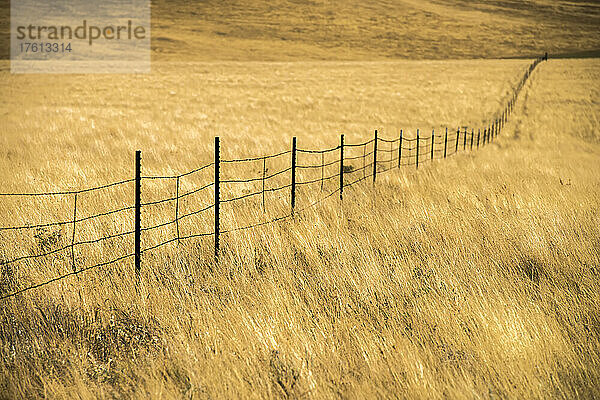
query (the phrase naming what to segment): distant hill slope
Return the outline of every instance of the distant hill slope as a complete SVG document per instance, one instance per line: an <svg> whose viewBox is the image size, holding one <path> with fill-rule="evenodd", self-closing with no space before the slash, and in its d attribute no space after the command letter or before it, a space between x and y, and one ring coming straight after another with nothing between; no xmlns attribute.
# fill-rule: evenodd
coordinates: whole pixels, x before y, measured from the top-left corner
<svg viewBox="0 0 600 400"><path fill-rule="evenodd" d="M524 1L408 0L347 0L343 1L305 0L281 0L269 1L241 0L231 1L211 0L194 3L190 2L157 0L154 5L154 36L153 49L157 59L174 58L240 60L338 59L431 58L436 59L455 58L505 57L539 54L546 50L552 53L569 53L600 48L600 2L537 0Z"/></svg>
<svg viewBox="0 0 600 400"><path fill-rule="evenodd" d="M552 54L571 53L600 49L600 2L595 0L584 1L526 0L480 1L460 0L351 0L337 1L315 0L213 0L195 1L173 0L156 0L152 2L153 56L155 60L273 60L341 59L358 60L390 58L432 59L529 56L547 51ZM7 49L8 15L7 0L2 0L0 30L2 33L2 49Z"/></svg>

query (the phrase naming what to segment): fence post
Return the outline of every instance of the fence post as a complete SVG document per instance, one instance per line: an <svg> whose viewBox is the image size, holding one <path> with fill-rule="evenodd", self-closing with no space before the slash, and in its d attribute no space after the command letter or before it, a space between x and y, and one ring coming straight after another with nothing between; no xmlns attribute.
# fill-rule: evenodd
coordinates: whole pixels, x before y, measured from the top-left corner
<svg viewBox="0 0 600 400"><path fill-rule="evenodd" d="M179 217L179 196L180 182L180 178L178 175L176 178L176 203L175 216L176 230L177 240L177 244L180 244L180 238Z"/></svg>
<svg viewBox="0 0 600 400"><path fill-rule="evenodd" d="M343 200L344 177L344 134L341 134L340 137L340 180L339 184L340 192L340 200Z"/></svg>
<svg viewBox="0 0 600 400"><path fill-rule="evenodd" d="M141 270L141 151L137 150L135 154L135 205L134 209L135 221L134 248L134 259L135 271L139 281Z"/></svg>
<svg viewBox="0 0 600 400"><path fill-rule="evenodd" d="M374 138L374 142L373 161L373 183L374 185L376 181L377 169L377 152L378 136L378 132L379 131L375 130Z"/></svg>
<svg viewBox="0 0 600 400"><path fill-rule="evenodd" d="M482 129L478 128L477 144L477 149L479 149L480 143L480 138L481 130Z"/></svg>
<svg viewBox="0 0 600 400"><path fill-rule="evenodd" d="M403 132L401 128L400 132L399 145L398 168L402 167L401 166L402 150Z"/></svg>
<svg viewBox="0 0 600 400"><path fill-rule="evenodd" d="M470 144L470 149L472 152L473 147L474 131L473 127L472 130Z"/></svg>
<svg viewBox="0 0 600 400"><path fill-rule="evenodd" d="M466 150L467 133L467 127L465 127L464 134L463 147L463 151Z"/></svg>
<svg viewBox="0 0 600 400"><path fill-rule="evenodd" d="M444 158L446 158L447 152L447 144L448 130L446 126L445 132L444 147Z"/></svg>
<svg viewBox="0 0 600 400"><path fill-rule="evenodd" d="M460 126L457 130L457 134L455 146L455 154L458 150L458 148L460 133Z"/></svg>
<svg viewBox="0 0 600 400"><path fill-rule="evenodd" d="M432 129L431 146L431 158L432 162L434 158L434 142L435 138L434 129Z"/></svg>
<svg viewBox="0 0 600 400"><path fill-rule="evenodd" d="M419 129L417 129L416 138L416 167L418 170L419 162L419 150L420 140L419 133Z"/></svg>
<svg viewBox="0 0 600 400"><path fill-rule="evenodd" d="M263 212L266 212L265 197L265 188L266 168L266 157L263 157L263 164L262 183L262 204Z"/></svg>
<svg viewBox="0 0 600 400"><path fill-rule="evenodd" d="M366 149L367 145L366 144L362 146L363 148L363 155L362 159L363 165L362 169L363 175L363 179L366 179Z"/></svg>
<svg viewBox="0 0 600 400"><path fill-rule="evenodd" d="M219 256L220 240L220 138L215 136L214 157L214 199L215 203L214 206L215 215L214 226L214 242L215 258L217 261Z"/></svg>
<svg viewBox="0 0 600 400"><path fill-rule="evenodd" d="M297 142L297 138L293 136L292 141L291 166L291 209L292 215L295 209L296 197L296 160Z"/></svg>
<svg viewBox="0 0 600 400"><path fill-rule="evenodd" d="M72 266L73 272L76 272L75 255L74 251L75 241L76 230L77 214L77 203L78 195L76 192L74 195L74 205L73 220L72 233L71 252Z"/></svg>

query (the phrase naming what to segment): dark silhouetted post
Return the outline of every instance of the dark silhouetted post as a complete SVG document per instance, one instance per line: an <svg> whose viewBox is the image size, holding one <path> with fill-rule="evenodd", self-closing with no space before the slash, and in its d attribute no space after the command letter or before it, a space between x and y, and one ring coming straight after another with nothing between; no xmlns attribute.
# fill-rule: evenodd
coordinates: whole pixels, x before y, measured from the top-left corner
<svg viewBox="0 0 600 400"><path fill-rule="evenodd" d="M73 272L76 272L75 256L74 252L75 240L76 231L77 213L77 205L78 195L76 192L74 195L74 209L73 216L72 237L71 248L72 268Z"/></svg>
<svg viewBox="0 0 600 400"><path fill-rule="evenodd" d="M467 134L467 127L465 127L464 129L463 151L466 150Z"/></svg>
<svg viewBox="0 0 600 400"><path fill-rule="evenodd" d="M292 213L294 212L296 200L296 160L297 142L297 138L293 136L292 142L291 165L291 209Z"/></svg>
<svg viewBox="0 0 600 400"><path fill-rule="evenodd" d="M177 240L178 245L180 242L180 238L179 217L179 200L180 182L180 178L181 177L177 176L176 181L176 197L175 218L176 230Z"/></svg>
<svg viewBox="0 0 600 400"><path fill-rule="evenodd" d="M401 166L402 152L403 132L402 129L401 131L400 129L399 147L398 164L398 168L402 167Z"/></svg>
<svg viewBox="0 0 600 400"><path fill-rule="evenodd" d="M374 137L374 141L373 160L373 183L374 185L376 181L377 169L377 154L378 136L378 132L379 131L375 130Z"/></svg>
<svg viewBox="0 0 600 400"><path fill-rule="evenodd" d="M435 138L434 129L432 130L431 145L431 160L435 159L434 158L434 142Z"/></svg>
<svg viewBox="0 0 600 400"><path fill-rule="evenodd" d="M215 258L217 261L219 257L220 237L220 138L215 136L214 157L214 210L215 213L214 218L214 244Z"/></svg>
<svg viewBox="0 0 600 400"><path fill-rule="evenodd" d="M266 210L265 199L265 188L266 168L266 157L263 157L263 163L262 182L262 191L261 196L262 194L262 204L263 212L267 211Z"/></svg>
<svg viewBox="0 0 600 400"><path fill-rule="evenodd" d="M134 259L135 271L138 278L139 279L141 271L141 151L137 150L135 154L135 204L134 211L135 219L134 250Z"/></svg>
<svg viewBox="0 0 600 400"><path fill-rule="evenodd" d="M481 130L482 129L478 128L477 144L477 149L479 149L480 143L480 138Z"/></svg>
<svg viewBox="0 0 600 400"><path fill-rule="evenodd" d="M448 130L447 127L445 131L444 146L444 158L446 158L447 154L447 144L448 134Z"/></svg>
<svg viewBox="0 0 600 400"><path fill-rule="evenodd" d="M460 133L460 127L459 129L458 127L457 132L455 147L455 154L458 150L459 139Z"/></svg>
<svg viewBox="0 0 600 400"><path fill-rule="evenodd" d="M344 177L344 134L341 134L340 139L340 177L339 175L340 200L343 200Z"/></svg>
<svg viewBox="0 0 600 400"><path fill-rule="evenodd" d="M418 170L419 162L419 150L420 142L419 129L417 129L416 138L416 167Z"/></svg>
<svg viewBox="0 0 600 400"><path fill-rule="evenodd" d="M495 123L495 131L494 136L497 137L499 133L499 122L498 118L496 118Z"/></svg>
<svg viewBox="0 0 600 400"><path fill-rule="evenodd" d="M365 144L361 147L363 147L363 158L362 156L363 166L362 168L363 172L363 179L366 179L366 149L367 145Z"/></svg>
<svg viewBox="0 0 600 400"><path fill-rule="evenodd" d="M473 147L474 131L474 129L472 129L470 144L470 149L472 152Z"/></svg>

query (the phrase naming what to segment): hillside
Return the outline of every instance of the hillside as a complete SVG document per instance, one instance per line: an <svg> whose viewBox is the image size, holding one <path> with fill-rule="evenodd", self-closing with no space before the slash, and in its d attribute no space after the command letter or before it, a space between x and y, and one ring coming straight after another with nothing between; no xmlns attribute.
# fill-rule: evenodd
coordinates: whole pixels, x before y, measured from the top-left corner
<svg viewBox="0 0 600 400"><path fill-rule="evenodd" d="M212 236L175 242L143 254L142 285L136 286L132 263L124 260L5 299L0 314L0 398L188 398L193 399L270 398L539 399L600 397L599 184L600 148L598 118L600 63L595 60L549 60L536 69L503 133L488 146L416 168L405 167L380 174L376 186L366 182L347 189L343 202L333 197L287 221L223 235L220 263L213 263ZM212 160L214 135L221 135L224 160L286 150L295 134L302 149L334 146L343 131L349 144L365 140L379 127L385 138L447 124L481 126L499 107L528 63L524 60L462 60L444 61L243 63L156 63L152 75L10 75L7 62L0 63L1 102L0 151L3 190L24 192L88 187L132 176L133 149L143 150L143 175L167 175L188 171ZM1 263L22 255L68 246L73 237L70 225L42 231L0 231L0 295L41 282L72 270L69 252L17 263ZM72 196L49 199L14 197L0 201L0 227L61 220L74 215ZM288 193L269 194L265 213L256 197L223 205L222 229L233 229L288 211ZM128 185L79 196L76 215L84 217L131 205L133 189ZM132 236L77 246L73 257L79 268L108 260L131 250ZM77 223L76 239L85 241L133 227L130 211ZM143 202L172 196L176 187L171 178L143 181ZM144 206L143 226L157 226L173 218L173 202ZM260 164L226 164L221 171L223 179L255 176L261 172ZM183 235L212 229L211 210L180 224ZM175 234L172 225L142 233L143 249ZM180 203L182 215L197 210L212 199L209 189ZM207 171L182 178L182 191L196 190L212 178ZM322 194L317 186L298 191L298 206L303 207ZM223 199L253 191L253 182L222 189ZM286 156L281 166L268 162L273 172L289 164ZM303 154L298 163L319 162ZM378 166L388 167L384 156Z"/></svg>
<svg viewBox="0 0 600 400"><path fill-rule="evenodd" d="M260 1L239 0L228 2L225 6L222 1L211 0L193 4L159 0L153 6L153 48L156 59L242 60L345 59L415 58L421 59L472 58L492 58L537 55L546 51L553 53L569 53L600 48L600 5L594 2L536 1L461 1L379 0L366 2L355 0L341 2L294 0Z"/></svg>
<svg viewBox="0 0 600 400"><path fill-rule="evenodd" d="M213 0L199 2L155 0L152 4L153 60L196 60L203 61L226 60L345 60L487 58L535 56L547 51L553 54L569 54L600 49L600 5L593 1L559 1L537 0L522 1L406 0L378 0L366 2L354 0L340 2L300 0L251 1L239 0L225 2ZM0 1L0 58L8 58L9 7L7 0Z"/></svg>

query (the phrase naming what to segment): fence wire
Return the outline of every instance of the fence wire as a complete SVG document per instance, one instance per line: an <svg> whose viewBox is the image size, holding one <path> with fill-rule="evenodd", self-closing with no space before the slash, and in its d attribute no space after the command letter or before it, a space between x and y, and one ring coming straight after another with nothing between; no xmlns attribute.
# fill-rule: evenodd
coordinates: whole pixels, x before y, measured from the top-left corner
<svg viewBox="0 0 600 400"><path fill-rule="evenodd" d="M176 180L176 195L141 203L142 208L168 203L175 202L175 219L145 227L140 226L138 234L173 225L177 226L176 235L139 251L143 254L171 243L197 238L216 236L215 231L180 235L179 221L192 216L202 214L216 208L214 203L186 213L180 213L180 200L213 187L213 191L220 190L220 184L263 183L260 190L218 201L222 203L232 203L252 197L263 195L263 208L265 193L273 193L320 182L322 191L324 183L335 178L341 178L339 187L302 208L292 209L284 215L241 227L221 230L220 234L229 234L271 224L289 219L316 206L337 193L343 194L343 190L371 177L375 180L376 175L401 167L417 166L422 163L446 158L463 151L477 149L490 143L502 130L514 108L518 96L536 66L546 58L538 58L529 66L502 110L483 128L462 126L455 131L449 130L439 134L433 132L432 136L422 135L417 130L417 137L404 137L401 130L399 138L389 139L376 137L361 143L339 145L335 147L321 150L296 148L258 157L218 160L224 164L245 163L263 161L262 176L245 179L228 179L212 181L180 195L180 179L212 167L218 172L216 161L178 175L154 176L140 176L139 180ZM52 191L33 193L0 193L0 197L33 197L74 196L73 219L41 223L0 227L0 232L37 230L50 227L71 225L73 230L71 243L56 249L2 261L1 266L48 257L71 249L73 271L1 296L0 301L90 270L118 263L135 256L135 253L129 253L105 262L79 268L75 264L74 249L80 246L89 245L136 234L136 230L128 230L90 240L76 240L76 228L78 224L135 209L135 206L127 206L83 217L77 217L78 194L94 192L135 182L139 184L134 178L80 190ZM292 166L267 175L266 161L292 154ZM321 154L321 164L295 164L298 154ZM289 172L293 182L273 187L266 187L266 183ZM297 181L296 172L320 172L320 177ZM340 159L325 163L324 155L341 149ZM343 150L363 147L363 154L345 157ZM325 176L324 169L340 164L339 172ZM390 147L385 149L376 147L378 142L389 143ZM362 160L362 167L352 166L351 161ZM347 177L361 172L362 176L348 181ZM377 159L378 154L390 154L389 158ZM373 144L373 149L367 152L366 146ZM372 175L365 172L372 168Z"/></svg>

